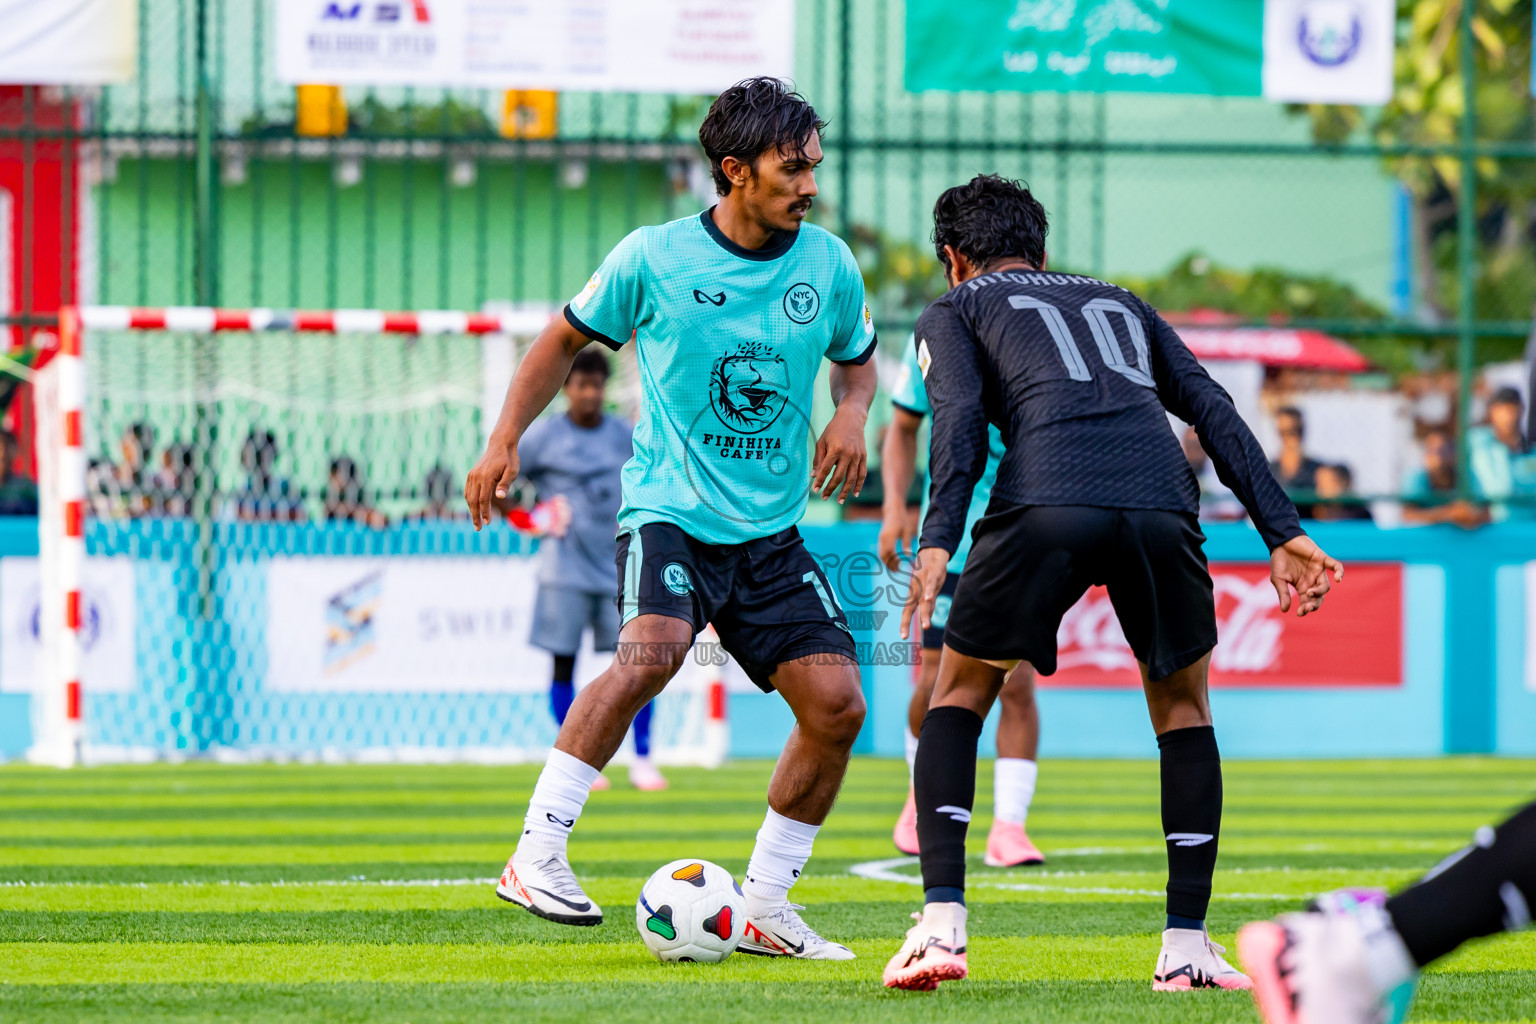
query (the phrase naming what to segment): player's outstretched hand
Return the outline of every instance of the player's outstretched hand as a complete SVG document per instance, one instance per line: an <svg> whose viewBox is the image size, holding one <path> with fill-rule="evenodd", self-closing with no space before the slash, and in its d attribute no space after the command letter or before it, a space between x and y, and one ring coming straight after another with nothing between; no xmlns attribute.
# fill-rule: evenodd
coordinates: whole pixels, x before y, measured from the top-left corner
<svg viewBox="0 0 1536 1024"><path fill-rule="evenodd" d="M861 492L867 472L867 456L864 438L865 416L845 405L839 407L817 441L811 476L811 490L825 500L842 488L837 500L841 505L851 496L855 497Z"/></svg>
<svg viewBox="0 0 1536 1024"><path fill-rule="evenodd" d="M1271 555L1271 581L1277 591L1281 612L1289 612L1292 604L1291 589L1295 590L1298 616L1304 616L1321 609L1324 597L1330 590L1330 573L1334 582L1341 582L1344 574L1343 564L1324 553L1311 538L1302 533L1274 550Z"/></svg>
<svg viewBox="0 0 1536 1024"><path fill-rule="evenodd" d="M924 548L917 554L909 586L909 590L901 615L900 634L903 641L910 638L914 611L918 614L920 627L925 630L931 626L931 618L937 597L945 579L950 553L940 548Z"/></svg>
<svg viewBox="0 0 1536 1024"><path fill-rule="evenodd" d="M464 493L476 532L492 521L492 500L505 498L518 473L519 463L515 442L501 445L493 439L482 456L467 476Z"/></svg>
<svg viewBox="0 0 1536 1024"><path fill-rule="evenodd" d="M899 570L903 551L912 551L915 538L911 519L903 508L898 511L888 511L883 515L881 528L877 540L877 554L884 565L893 571Z"/></svg>

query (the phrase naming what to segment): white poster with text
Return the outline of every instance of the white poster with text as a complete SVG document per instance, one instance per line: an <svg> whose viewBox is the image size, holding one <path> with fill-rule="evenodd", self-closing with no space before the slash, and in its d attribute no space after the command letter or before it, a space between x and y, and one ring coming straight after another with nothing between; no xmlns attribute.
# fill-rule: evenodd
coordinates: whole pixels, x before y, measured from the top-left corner
<svg viewBox="0 0 1536 1024"><path fill-rule="evenodd" d="M535 0L277 0L276 69L279 81L296 84L457 86L565 91L715 93L744 78L758 75L793 76L795 0L590 0L569 4Z"/></svg>
<svg viewBox="0 0 1536 1024"><path fill-rule="evenodd" d="M551 684L551 655L529 643L537 585L536 557L399 557L387 558L279 557L267 562L266 690L276 692L545 693ZM669 688L700 690L713 678L723 677L732 692L757 692L733 660L695 648ZM586 629L577 658L575 683L583 687L611 664L614 653L592 651L592 630Z"/></svg>
<svg viewBox="0 0 1536 1024"><path fill-rule="evenodd" d="M548 688L547 655L528 644L536 586L536 562L529 558L347 558L274 558L267 569L267 690L286 692L534 692Z"/></svg>

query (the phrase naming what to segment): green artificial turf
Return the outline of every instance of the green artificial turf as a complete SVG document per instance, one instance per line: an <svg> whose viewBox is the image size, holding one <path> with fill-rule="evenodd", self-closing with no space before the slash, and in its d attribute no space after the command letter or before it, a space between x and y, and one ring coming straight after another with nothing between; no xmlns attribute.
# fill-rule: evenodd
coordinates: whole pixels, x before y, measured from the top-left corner
<svg viewBox="0 0 1536 1024"><path fill-rule="evenodd" d="M659 864L680 857L708 857L741 875L761 816L769 763L744 761L714 772L675 768L669 792L643 795L622 785L594 796L571 844L573 864L608 916L599 928L563 929L496 900L490 886L509 853L537 768L166 765L55 770L0 766L0 1021L219 1020L433 1021L507 1019L538 1021L1106 1021L1257 1021L1244 993L1152 994L1149 986L1162 920L1163 852L1155 762L1045 762L1029 831L1050 858L1045 868L998 871L979 864L990 801L984 769L973 842L970 979L929 994L886 992L878 975L920 901L915 865L890 847L890 829L907 785L901 763L858 760L795 895L813 926L859 953L852 963L810 963L734 956L721 965L659 965L637 940L632 909L641 881ZM1315 891L1347 885L1402 885L1533 793L1536 763L1457 758L1448 761L1228 763L1222 852L1209 926L1224 943L1242 922L1295 906ZM1474 943L1426 975L1410 1020L1536 1021L1536 933Z"/></svg>

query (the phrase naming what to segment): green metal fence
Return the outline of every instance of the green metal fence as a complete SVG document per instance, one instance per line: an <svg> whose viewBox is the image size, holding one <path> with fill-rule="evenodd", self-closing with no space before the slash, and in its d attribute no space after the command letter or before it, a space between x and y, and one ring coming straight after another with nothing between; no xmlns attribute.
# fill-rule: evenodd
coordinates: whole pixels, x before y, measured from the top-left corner
<svg viewBox="0 0 1536 1024"><path fill-rule="evenodd" d="M57 293L29 282L12 289L11 322L42 325L58 302L477 309L487 302L555 304L573 294L611 245L634 226L690 213L708 202L708 177L695 136L708 96L563 94L553 139L505 139L496 134L501 95L481 90L347 89L350 128L341 138L296 138L293 89L273 79L271 5L141 0L139 69L134 82L97 91L16 89L0 95L0 157L24 168L11 205L22 262L57 261ZM984 170L1027 178L1052 215L1052 264L1131 282L1161 281L1174 266L1273 267L1286 282L1269 304L1249 305L1238 319L1314 326L1351 337L1397 369L1441 361L1461 374L1457 414L1466 428L1476 365L1518 353L1536 292L1536 274L1511 273L1489 255L1518 203L1479 195L1479 181L1516 165L1536 169L1529 117L1482 128L1469 104L1454 141L1378 143L1361 130L1319 145L1307 118L1258 100L1126 95L908 93L903 89L904 27L900 0L800 0L796 82L829 121L817 217L856 247L886 344L894 349L924 303L943 287L927 241L929 208L940 189ZM1473 3L1463 6L1454 33L1464 95L1477 95ZM1456 188L1410 202L1401 185L1412 162L1440 164ZM67 182L54 216L36 216L48 172ZM1305 296L1321 282L1348 297L1332 305ZM42 244L48 230L75 236L75 247ZM1530 0L1495 5L1527 20ZM88 195L78 206L69 201L71 180Z"/></svg>

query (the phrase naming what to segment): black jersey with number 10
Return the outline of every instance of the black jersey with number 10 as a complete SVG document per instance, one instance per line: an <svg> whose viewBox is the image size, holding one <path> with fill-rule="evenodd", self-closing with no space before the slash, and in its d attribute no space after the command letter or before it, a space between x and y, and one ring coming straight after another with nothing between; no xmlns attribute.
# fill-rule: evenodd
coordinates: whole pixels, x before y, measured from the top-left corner
<svg viewBox="0 0 1536 1024"><path fill-rule="evenodd" d="M1198 513L1198 486L1164 410L1194 425L1222 480L1241 501L1271 549L1301 533L1296 510L1270 472L1265 455L1225 391L1204 370L1172 328L1145 302L1122 288L1083 276L1021 270L993 272L965 282L931 304L917 321L914 343L933 412L931 451L932 494L920 546L955 550L973 488L986 463L988 421L998 426L1007 447L992 493L992 507L1076 505Z"/></svg>

